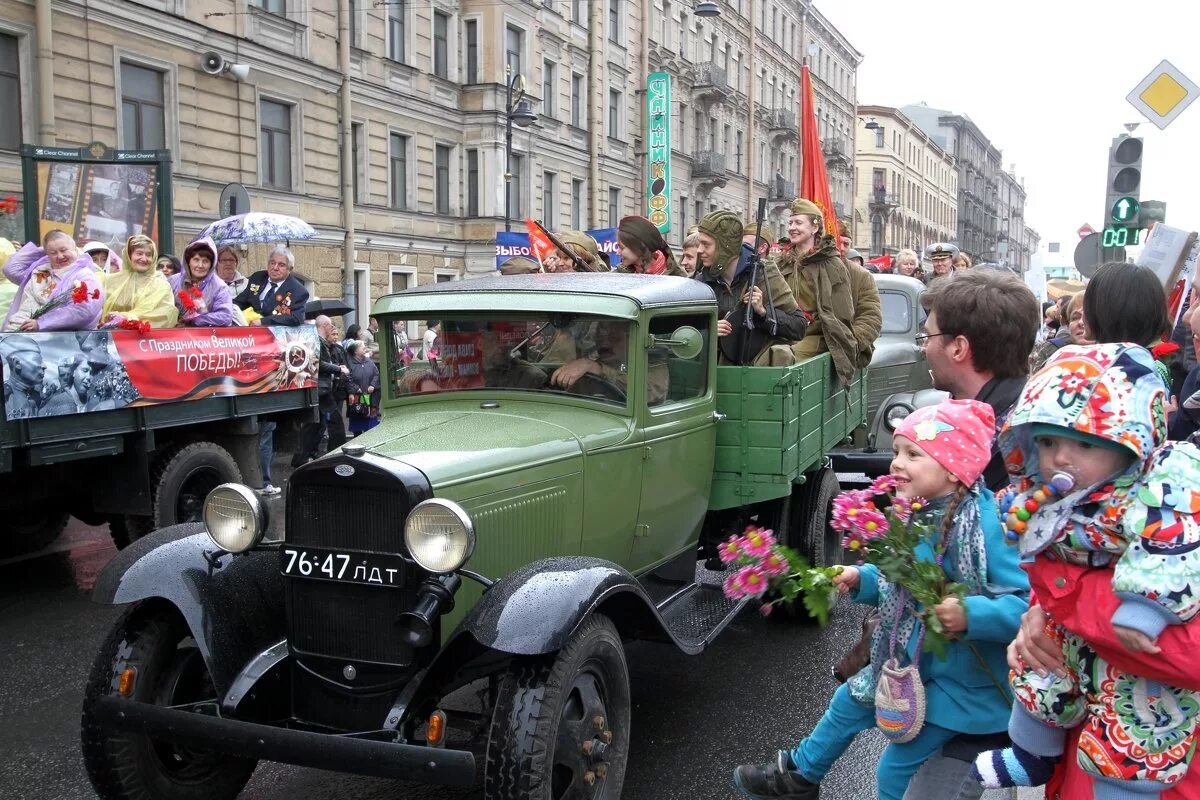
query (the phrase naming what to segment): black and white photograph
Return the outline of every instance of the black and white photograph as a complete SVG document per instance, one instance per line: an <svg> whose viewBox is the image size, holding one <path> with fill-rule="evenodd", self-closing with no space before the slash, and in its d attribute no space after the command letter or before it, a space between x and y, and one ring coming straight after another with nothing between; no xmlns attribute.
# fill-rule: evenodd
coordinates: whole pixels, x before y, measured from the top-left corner
<svg viewBox="0 0 1200 800"><path fill-rule="evenodd" d="M92 411L110 410L123 407L139 397L114 349L109 331L90 331L71 334L44 334L14 333L0 337L0 355L4 368L5 413L8 419L57 416Z"/></svg>

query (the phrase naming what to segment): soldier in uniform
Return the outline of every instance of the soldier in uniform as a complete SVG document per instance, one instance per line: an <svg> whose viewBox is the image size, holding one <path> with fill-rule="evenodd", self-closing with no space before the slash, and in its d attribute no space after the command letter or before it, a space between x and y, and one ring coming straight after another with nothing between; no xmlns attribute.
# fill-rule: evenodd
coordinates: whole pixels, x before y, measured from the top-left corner
<svg viewBox="0 0 1200 800"><path fill-rule="evenodd" d="M953 270L953 259L959 252L959 248L951 243L939 242L929 245L924 251L924 260L931 265L932 269L929 273L928 283L940 278L949 277Z"/></svg>
<svg viewBox="0 0 1200 800"><path fill-rule="evenodd" d="M3 340L4 363L6 367L4 375L4 386L5 408L9 419L38 417L43 401L43 387L45 366L39 345L33 339L23 335L12 335Z"/></svg>

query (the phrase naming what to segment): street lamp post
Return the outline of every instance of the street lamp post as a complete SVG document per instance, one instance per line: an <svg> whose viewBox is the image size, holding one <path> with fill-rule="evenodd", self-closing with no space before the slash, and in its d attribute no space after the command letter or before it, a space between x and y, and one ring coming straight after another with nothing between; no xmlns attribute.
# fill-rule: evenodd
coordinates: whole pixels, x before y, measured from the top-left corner
<svg viewBox="0 0 1200 800"><path fill-rule="evenodd" d="M506 115L506 126L505 141L506 145L505 200L505 232L511 232L511 185L512 127L514 123L523 128L528 126L537 120L537 115L533 112L528 100L524 99L524 78L520 75L513 75L511 65L506 64L506 99L505 103Z"/></svg>

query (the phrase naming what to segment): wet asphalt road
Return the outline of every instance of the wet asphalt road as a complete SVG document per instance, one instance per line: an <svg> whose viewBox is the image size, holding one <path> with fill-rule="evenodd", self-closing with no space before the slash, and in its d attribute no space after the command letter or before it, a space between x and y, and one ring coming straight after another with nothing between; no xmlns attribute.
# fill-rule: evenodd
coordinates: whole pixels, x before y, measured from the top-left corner
<svg viewBox="0 0 1200 800"><path fill-rule="evenodd" d="M835 686L828 669L858 634L858 609L848 606L824 629L761 617L751 610L738 617L703 656L685 657L665 645L637 643L628 648L633 698L633 746L623 798L630 800L706 800L738 797L728 783L732 766L744 761L766 759L780 746L794 742L815 724ZM105 528L88 528L75 520L51 553L17 563L0 564L0 677L0 798L7 800L81 800L95 797L84 773L79 749L78 722L83 686L94 654L118 611L90 603L88 593L97 573L114 553ZM257 771L241 797L268 800L343 798L387 798L391 800L481 800L481 791L427 787L265 763ZM824 800L851 800L874 797L873 766L882 747L882 737L869 731L841 761L822 787Z"/></svg>

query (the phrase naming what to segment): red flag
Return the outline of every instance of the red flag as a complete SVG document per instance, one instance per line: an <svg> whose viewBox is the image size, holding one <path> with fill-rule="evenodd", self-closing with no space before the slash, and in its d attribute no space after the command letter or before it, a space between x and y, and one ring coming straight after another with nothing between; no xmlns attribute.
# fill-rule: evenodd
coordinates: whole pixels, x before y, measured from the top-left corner
<svg viewBox="0 0 1200 800"><path fill-rule="evenodd" d="M818 130L813 89L809 65L802 66L802 88L800 101L801 137L801 170L799 188L799 196L815 203L822 210L827 234L833 235L840 251L844 251L844 247L840 241L838 223L832 199Z"/></svg>
<svg viewBox="0 0 1200 800"><path fill-rule="evenodd" d="M531 249L539 264L543 264L546 258L555 251L555 247L546 236L541 228L534 222L532 218L527 218L526 221Z"/></svg>
<svg viewBox="0 0 1200 800"><path fill-rule="evenodd" d="M886 253L873 259L869 259L866 263L873 265L879 268L881 272L890 272L893 265L893 256Z"/></svg>

